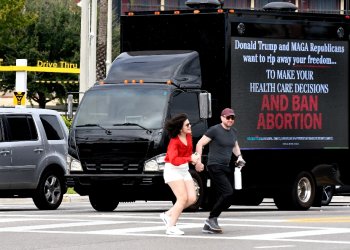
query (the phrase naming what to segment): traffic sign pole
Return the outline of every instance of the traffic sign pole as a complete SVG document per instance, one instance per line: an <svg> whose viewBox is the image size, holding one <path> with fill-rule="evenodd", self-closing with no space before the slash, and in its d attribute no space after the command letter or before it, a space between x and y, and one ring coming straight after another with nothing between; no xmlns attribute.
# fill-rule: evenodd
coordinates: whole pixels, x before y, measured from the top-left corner
<svg viewBox="0 0 350 250"><path fill-rule="evenodd" d="M15 92L19 92L23 93L23 91L26 95L27 89L27 71L16 71L15 91ZM16 59L16 66L27 66L27 59ZM18 106L26 106L26 99L24 95L24 100L24 101L22 105L15 105Z"/></svg>

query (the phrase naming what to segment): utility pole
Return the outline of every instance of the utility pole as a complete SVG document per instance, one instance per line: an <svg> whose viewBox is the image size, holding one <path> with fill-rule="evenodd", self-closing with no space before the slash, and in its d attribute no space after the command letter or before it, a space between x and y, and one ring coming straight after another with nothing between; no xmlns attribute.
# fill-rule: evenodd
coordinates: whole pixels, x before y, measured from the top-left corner
<svg viewBox="0 0 350 250"><path fill-rule="evenodd" d="M106 74L108 73L112 59L112 17L113 19L112 12L112 0L108 0L107 20L107 36L106 55Z"/></svg>
<svg viewBox="0 0 350 250"><path fill-rule="evenodd" d="M89 38L90 46L90 52L89 71L89 87L91 87L96 81L96 51L97 31L97 0L91 0L92 2L91 7L90 34Z"/></svg>
<svg viewBox="0 0 350 250"><path fill-rule="evenodd" d="M95 83L96 79L96 52L97 16L97 0L82 0L78 3L81 7L81 34L80 57L80 66L79 89L79 101L81 101L83 94Z"/></svg>
<svg viewBox="0 0 350 250"><path fill-rule="evenodd" d="M81 0L80 4L81 6L81 33L80 56L80 65L79 88L79 102L81 101L83 94L89 87L89 74L88 70L89 66L89 53L90 49L89 42L89 8L90 0Z"/></svg>

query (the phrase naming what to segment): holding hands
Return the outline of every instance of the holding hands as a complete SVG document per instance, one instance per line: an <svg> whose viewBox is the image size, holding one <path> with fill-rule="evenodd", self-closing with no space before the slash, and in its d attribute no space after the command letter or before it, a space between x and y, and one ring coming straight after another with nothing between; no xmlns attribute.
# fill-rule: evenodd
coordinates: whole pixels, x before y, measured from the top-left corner
<svg viewBox="0 0 350 250"><path fill-rule="evenodd" d="M204 170L204 164L199 161L195 164L195 168L197 172L200 172Z"/></svg>
<svg viewBox="0 0 350 250"><path fill-rule="evenodd" d="M191 160L193 165L194 165L197 172L200 172L204 170L204 165L201 161L201 156L196 151L193 155L192 153Z"/></svg>
<svg viewBox="0 0 350 250"><path fill-rule="evenodd" d="M197 153L193 153L191 156L191 161L194 166L198 161L200 157L201 156Z"/></svg>

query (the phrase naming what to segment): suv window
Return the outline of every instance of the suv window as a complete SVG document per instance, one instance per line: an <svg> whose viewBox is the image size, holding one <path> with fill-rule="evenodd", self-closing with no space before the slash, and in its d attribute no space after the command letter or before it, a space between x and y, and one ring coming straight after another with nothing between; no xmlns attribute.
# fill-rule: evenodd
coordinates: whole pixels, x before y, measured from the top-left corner
<svg viewBox="0 0 350 250"><path fill-rule="evenodd" d="M56 116L52 115L40 115L40 118L42 122L46 135L48 140L60 140L64 139L63 133L58 120Z"/></svg>
<svg viewBox="0 0 350 250"><path fill-rule="evenodd" d="M31 115L7 115L7 121L10 129L9 138L10 141L21 141L32 140L36 140L38 139L38 135L33 119Z"/></svg>

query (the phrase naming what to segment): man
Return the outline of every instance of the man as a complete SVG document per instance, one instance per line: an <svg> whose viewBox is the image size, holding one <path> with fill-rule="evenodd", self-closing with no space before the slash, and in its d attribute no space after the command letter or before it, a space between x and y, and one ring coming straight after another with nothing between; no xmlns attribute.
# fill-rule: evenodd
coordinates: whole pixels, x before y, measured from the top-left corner
<svg viewBox="0 0 350 250"><path fill-rule="evenodd" d="M218 224L217 218L219 217L222 211L230 207L233 190L233 186L232 179L234 171L229 165L231 159L232 153L237 157L237 162L244 161L241 154L240 148L237 141L237 133L236 129L232 127L236 118L234 111L230 108L225 108L221 113L221 123L210 127L198 142L196 146L196 152L200 155L202 155L202 150L205 145L209 144L209 150L207 168L212 182L217 192L218 197L209 215L208 219L206 219L202 232L207 233L222 233L222 229ZM196 165L197 171L203 169L203 165L200 157Z"/></svg>

